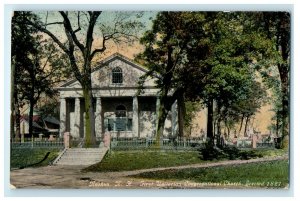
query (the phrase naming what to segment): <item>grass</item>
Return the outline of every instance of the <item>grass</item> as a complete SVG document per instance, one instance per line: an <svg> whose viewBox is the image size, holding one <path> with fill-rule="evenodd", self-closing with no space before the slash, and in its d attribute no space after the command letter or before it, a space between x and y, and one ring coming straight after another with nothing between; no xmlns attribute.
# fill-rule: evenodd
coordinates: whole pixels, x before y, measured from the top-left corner
<svg viewBox="0 0 300 201"><path fill-rule="evenodd" d="M288 153L288 150L280 149L239 149L235 147L223 147L222 149L218 149L214 147L208 146L199 149L200 157L203 160L227 160L225 159L234 160L240 159L243 160L247 160L255 158L268 157L275 157L284 155Z"/></svg>
<svg viewBox="0 0 300 201"><path fill-rule="evenodd" d="M101 162L86 168L82 171L100 172L121 171L125 171L141 169L176 166L193 164L202 163L206 163L210 161L204 161L199 158L199 151L174 151L144 150L143 151L139 150L140 151L112 151L105 156ZM287 151L274 149L270 150L265 149L263 150L255 150L255 153L259 154L263 156L278 156L283 155ZM214 160L215 162L219 160Z"/></svg>
<svg viewBox="0 0 300 201"><path fill-rule="evenodd" d="M176 166L192 164L200 163L199 155L197 151L181 152L183 151L112 151L111 153L107 154L101 162L84 169L84 171L102 172L115 171L123 171L152 168Z"/></svg>
<svg viewBox="0 0 300 201"><path fill-rule="evenodd" d="M282 188L287 186L289 182L289 166L287 160L283 160L279 161L265 162L259 163L245 164L230 166L215 167L205 168L192 168L180 170L166 170L162 171L148 172L136 175L133 177L147 179L164 180L168 180L177 181L188 180L193 182L204 183L215 183L223 185L245 186L254 187L278 188Z"/></svg>
<svg viewBox="0 0 300 201"><path fill-rule="evenodd" d="M265 157L273 157L280 156L284 155L288 153L288 150L284 149L257 149L253 151L257 154L260 154Z"/></svg>
<svg viewBox="0 0 300 201"><path fill-rule="evenodd" d="M34 165L34 167L45 166L47 165L55 159L58 155L60 150L59 149L39 148L32 148L34 149L28 148L21 148L17 149L11 149L11 161L10 159L11 168L17 168L26 167L29 165L34 164L39 162L44 158L48 151L50 153L47 159L41 163L36 165Z"/></svg>

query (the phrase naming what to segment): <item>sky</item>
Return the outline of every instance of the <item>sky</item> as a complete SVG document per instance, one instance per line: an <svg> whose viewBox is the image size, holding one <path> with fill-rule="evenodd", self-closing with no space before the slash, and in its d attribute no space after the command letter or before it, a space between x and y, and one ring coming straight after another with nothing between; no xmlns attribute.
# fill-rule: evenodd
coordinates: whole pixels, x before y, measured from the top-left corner
<svg viewBox="0 0 300 201"><path fill-rule="evenodd" d="M108 41L107 45L107 49L104 53L100 55L98 53L96 60L102 59L116 52L118 52L131 59L133 59L135 55L141 52L143 48L137 40L133 45L122 43L118 44ZM94 29L94 37L93 48L101 47L102 42L101 39L101 32L106 29L101 29L101 26L109 27L113 26L117 16L119 16L120 12L108 11L103 11L99 17L98 17L96 25ZM156 11L145 11L143 12L121 12L121 16L128 16L124 21L135 20L141 22L143 26L138 32L138 37L141 37L145 31L152 28L152 19L154 19L157 13ZM62 22L63 20L62 16L58 12L54 11L36 11L33 13L37 14L42 22L46 23ZM58 25L56 24L47 26L48 31L49 30L62 41L62 42L66 40L66 34L65 36L63 25ZM76 34L82 42L85 40L85 35L86 33L84 28L86 24L86 17L82 12L81 18L81 22L82 30ZM72 25L74 30L77 28L77 12L69 12ZM140 17L136 17L138 14Z"/></svg>

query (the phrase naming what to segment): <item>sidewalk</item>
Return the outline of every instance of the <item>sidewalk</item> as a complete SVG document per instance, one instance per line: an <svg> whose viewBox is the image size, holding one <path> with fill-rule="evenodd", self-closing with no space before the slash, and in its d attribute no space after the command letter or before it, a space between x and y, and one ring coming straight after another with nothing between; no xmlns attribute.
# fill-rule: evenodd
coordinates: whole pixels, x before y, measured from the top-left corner
<svg viewBox="0 0 300 201"><path fill-rule="evenodd" d="M80 172L86 166L48 166L36 168L31 168L12 170L10 173L11 184L17 188L37 189L46 188L58 189L91 188L136 188L207 188L214 187L207 185L203 186L190 182L186 181L171 183L168 181L160 181L140 179L132 178L127 176L148 172L171 169L201 168L208 167L225 166L250 163L254 163L287 159L288 159L288 156L280 156L280 157L258 158L260 159L240 160L224 161L212 163L186 165L174 167L156 168L139 170L116 172L107 172L103 173L95 172Z"/></svg>

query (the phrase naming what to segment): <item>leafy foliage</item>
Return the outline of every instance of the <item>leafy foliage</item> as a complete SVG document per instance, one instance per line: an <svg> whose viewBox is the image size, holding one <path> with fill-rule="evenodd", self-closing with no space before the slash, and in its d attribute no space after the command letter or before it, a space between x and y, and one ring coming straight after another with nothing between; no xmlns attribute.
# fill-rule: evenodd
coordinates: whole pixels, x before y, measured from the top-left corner
<svg viewBox="0 0 300 201"><path fill-rule="evenodd" d="M244 150L242 151L235 147L227 146L226 146L221 149L220 149L217 147L206 144L206 146L200 149L199 150L199 156L201 160L218 160L225 159L234 160L239 159L244 160L248 160L252 158L262 157L264 156L260 153L256 153L256 152L252 150L246 151L248 150Z"/></svg>
<svg viewBox="0 0 300 201"><path fill-rule="evenodd" d="M56 93L53 88L54 84L62 80L64 76L61 69L65 65L60 59L60 53L56 51L55 46L41 35L40 35L36 29L28 25L26 21L31 20L38 23L37 17L33 14L29 12L14 12L14 15L12 19L12 71L13 79L12 83L14 93L12 102L15 103L13 107L17 114L14 121L19 122L20 117L19 110L24 104L28 104L30 109L29 114L29 133L32 133L32 123L33 109L42 96L54 97ZM17 124L17 131L19 128L18 123ZM18 134L15 135L18 139Z"/></svg>

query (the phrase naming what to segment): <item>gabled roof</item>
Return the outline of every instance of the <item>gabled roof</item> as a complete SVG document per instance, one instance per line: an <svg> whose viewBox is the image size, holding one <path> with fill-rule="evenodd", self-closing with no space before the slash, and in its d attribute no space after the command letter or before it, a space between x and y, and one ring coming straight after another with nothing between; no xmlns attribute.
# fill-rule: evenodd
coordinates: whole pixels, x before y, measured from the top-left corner
<svg viewBox="0 0 300 201"><path fill-rule="evenodd" d="M92 73L104 67L109 63L112 62L117 59L122 61L141 71L145 72L145 73L149 71L144 67L136 63L132 60L125 56L118 53L115 53L110 56L99 62L96 66L92 71ZM62 83L56 88L63 88L77 81L77 79L76 78L72 78Z"/></svg>
<svg viewBox="0 0 300 201"><path fill-rule="evenodd" d="M44 122L50 122L50 123L59 125L60 124L59 119L58 121L55 117L49 116L48 116L42 120L46 121Z"/></svg>

